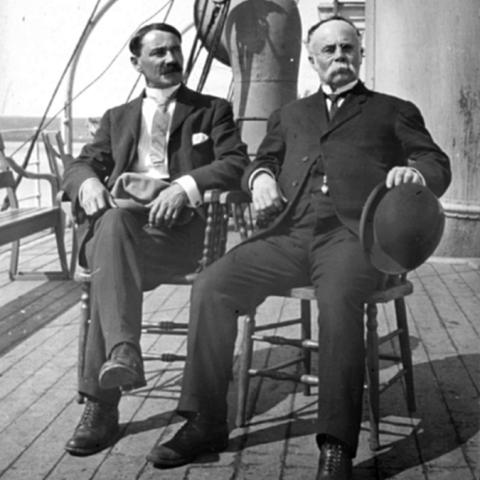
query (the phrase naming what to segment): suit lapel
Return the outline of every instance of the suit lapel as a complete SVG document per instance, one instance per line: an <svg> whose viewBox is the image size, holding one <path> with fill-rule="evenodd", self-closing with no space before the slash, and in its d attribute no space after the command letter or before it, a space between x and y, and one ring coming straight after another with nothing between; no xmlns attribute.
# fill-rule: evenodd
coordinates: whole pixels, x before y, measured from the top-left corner
<svg viewBox="0 0 480 480"><path fill-rule="evenodd" d="M136 158L141 126L142 108L144 93L128 104L126 115L129 120L126 132L129 138L128 147L128 156L126 156L126 169L130 169Z"/></svg>
<svg viewBox="0 0 480 480"><path fill-rule="evenodd" d="M320 91L310 97L306 103L305 120L308 129L312 129L311 133L311 137L320 139L320 138L326 131L328 127L328 121L325 102L323 93Z"/></svg>
<svg viewBox="0 0 480 480"><path fill-rule="evenodd" d="M195 107L194 99L189 90L182 84L179 89L177 94L176 101L175 109L172 118L170 129L170 136L181 126L184 121Z"/></svg>
<svg viewBox="0 0 480 480"><path fill-rule="evenodd" d="M334 130L360 113L362 108L362 104L366 101L368 91L360 80L357 84L347 96L344 102L339 109L333 119L328 125L328 127L324 133L327 134Z"/></svg>

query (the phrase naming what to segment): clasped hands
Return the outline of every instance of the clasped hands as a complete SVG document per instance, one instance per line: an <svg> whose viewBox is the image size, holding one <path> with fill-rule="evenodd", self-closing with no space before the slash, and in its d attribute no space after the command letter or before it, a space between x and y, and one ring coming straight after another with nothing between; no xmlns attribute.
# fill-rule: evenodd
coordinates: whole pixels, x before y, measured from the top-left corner
<svg viewBox="0 0 480 480"><path fill-rule="evenodd" d="M144 206L149 209L148 218L148 224L152 226L161 226L172 227L178 218L182 210L188 204L188 198L184 189L179 184L173 183L161 191L157 197L152 201ZM82 194L81 205L88 217L94 217L99 215L109 208L119 208L111 194L103 184L96 178L87 179L82 187Z"/></svg>
<svg viewBox="0 0 480 480"><path fill-rule="evenodd" d="M261 228L265 228L283 209L287 201L286 197L283 195L274 177L268 173L263 172L254 177L252 184L252 199L254 208L257 214L257 225ZM424 179L416 169L406 166L399 166L391 169L387 174L385 182L388 189L403 183L416 183L424 185L425 183Z"/></svg>

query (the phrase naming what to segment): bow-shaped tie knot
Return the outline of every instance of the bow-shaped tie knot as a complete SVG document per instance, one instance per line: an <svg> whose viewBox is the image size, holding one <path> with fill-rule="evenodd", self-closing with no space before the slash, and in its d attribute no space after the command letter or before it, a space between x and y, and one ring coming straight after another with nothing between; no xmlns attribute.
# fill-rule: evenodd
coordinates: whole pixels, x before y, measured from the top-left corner
<svg viewBox="0 0 480 480"><path fill-rule="evenodd" d="M350 91L344 91L346 92L336 93L325 93L324 91L325 96L333 103L337 101L337 99L341 98L345 98L349 92Z"/></svg>

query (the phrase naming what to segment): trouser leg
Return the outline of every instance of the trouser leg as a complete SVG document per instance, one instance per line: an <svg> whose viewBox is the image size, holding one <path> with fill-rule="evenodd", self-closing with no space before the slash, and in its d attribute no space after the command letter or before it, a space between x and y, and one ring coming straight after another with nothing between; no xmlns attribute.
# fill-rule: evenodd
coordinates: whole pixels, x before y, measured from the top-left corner
<svg viewBox="0 0 480 480"><path fill-rule="evenodd" d="M119 390L102 390L98 384L98 372L113 348L120 343L126 342L132 344L140 351L140 343L143 291L153 288L159 284L159 278L171 271L189 271L195 267L195 259L201 253L201 221L195 220L191 225L176 229L145 229L146 217L123 209L110 209L96 223L93 236L86 245L86 254L88 265L92 273L90 325L86 344L84 373L80 381L79 390L83 393L108 402L119 401Z"/></svg>
<svg viewBox="0 0 480 480"><path fill-rule="evenodd" d="M181 396L178 409L180 413L187 416L192 412L199 412L210 417L225 419L227 414L226 400L229 381L231 379L234 347L237 330L237 317L250 311L258 305L269 295L281 292L290 288L308 283L308 270L306 262L306 249L300 240L286 236L278 236L263 240L257 240L237 247L204 271L195 282L192 289L186 365L184 371Z"/></svg>
<svg viewBox="0 0 480 480"><path fill-rule="evenodd" d="M357 448L362 409L362 398L364 379L364 336L363 317L364 301L374 290L378 282L380 274L367 263L358 238L343 226L327 234L316 237L311 247L312 281L315 287L319 311L319 337L318 373L319 379L318 419L318 434L323 435L328 434L346 443L354 454Z"/></svg>

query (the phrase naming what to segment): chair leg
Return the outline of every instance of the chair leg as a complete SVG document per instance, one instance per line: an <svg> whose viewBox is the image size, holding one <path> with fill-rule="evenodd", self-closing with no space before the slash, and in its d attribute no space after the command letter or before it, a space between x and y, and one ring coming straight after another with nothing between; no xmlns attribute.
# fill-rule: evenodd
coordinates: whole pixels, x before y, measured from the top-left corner
<svg viewBox="0 0 480 480"><path fill-rule="evenodd" d="M76 229L75 225L72 224L72 242L71 253L69 269L70 274L70 278L73 278L74 276L77 264L78 250L78 238Z"/></svg>
<svg viewBox="0 0 480 480"><path fill-rule="evenodd" d="M410 347L408 325L406 313L405 299L401 298L394 301L397 323L397 327L401 332L399 336L399 342L403 367L405 374L405 380L407 404L409 412L413 412L416 410L416 406L414 389L413 368L411 351Z"/></svg>
<svg viewBox="0 0 480 480"><path fill-rule="evenodd" d="M10 280L14 280L17 277L18 273L19 251L20 245L20 241L18 240L14 242L12 242L11 248L10 267L9 272L9 276Z"/></svg>
<svg viewBox="0 0 480 480"><path fill-rule="evenodd" d="M68 265L65 245L64 240L64 223L63 218L55 228L55 234L61 269L66 279L70 279L70 271ZM63 215L62 211L59 215Z"/></svg>
<svg viewBox="0 0 480 480"><path fill-rule="evenodd" d="M78 343L78 359L77 372L78 384L83 375L85 364L85 352L90 320L90 282L82 282L82 292L80 302L81 313L80 328ZM79 393L77 397L77 402L81 404L85 402L84 396Z"/></svg>
<svg viewBox="0 0 480 480"><path fill-rule="evenodd" d="M366 370L368 389L368 402L370 426L370 435L369 442L371 450L375 450L379 448L379 356L378 336L377 327L377 314L378 310L376 304L370 303L366 305L367 325L367 355L366 353L367 366Z"/></svg>
<svg viewBox="0 0 480 480"><path fill-rule="evenodd" d="M236 427L243 427L246 422L246 411L248 396L250 375L249 374L249 370L251 366L253 347L253 342L252 335L254 334L255 326L255 318L254 314L249 314L245 317L242 341L242 346L240 358L238 388L238 394L236 420Z"/></svg>
<svg viewBox="0 0 480 480"><path fill-rule="evenodd" d="M309 300L301 300L300 304L301 312L301 339L311 339L311 304ZM306 375L310 375L312 370L311 365L311 351L305 348L302 352L303 357L303 361L304 371ZM304 395L311 395L311 386L307 384L304 384Z"/></svg>

